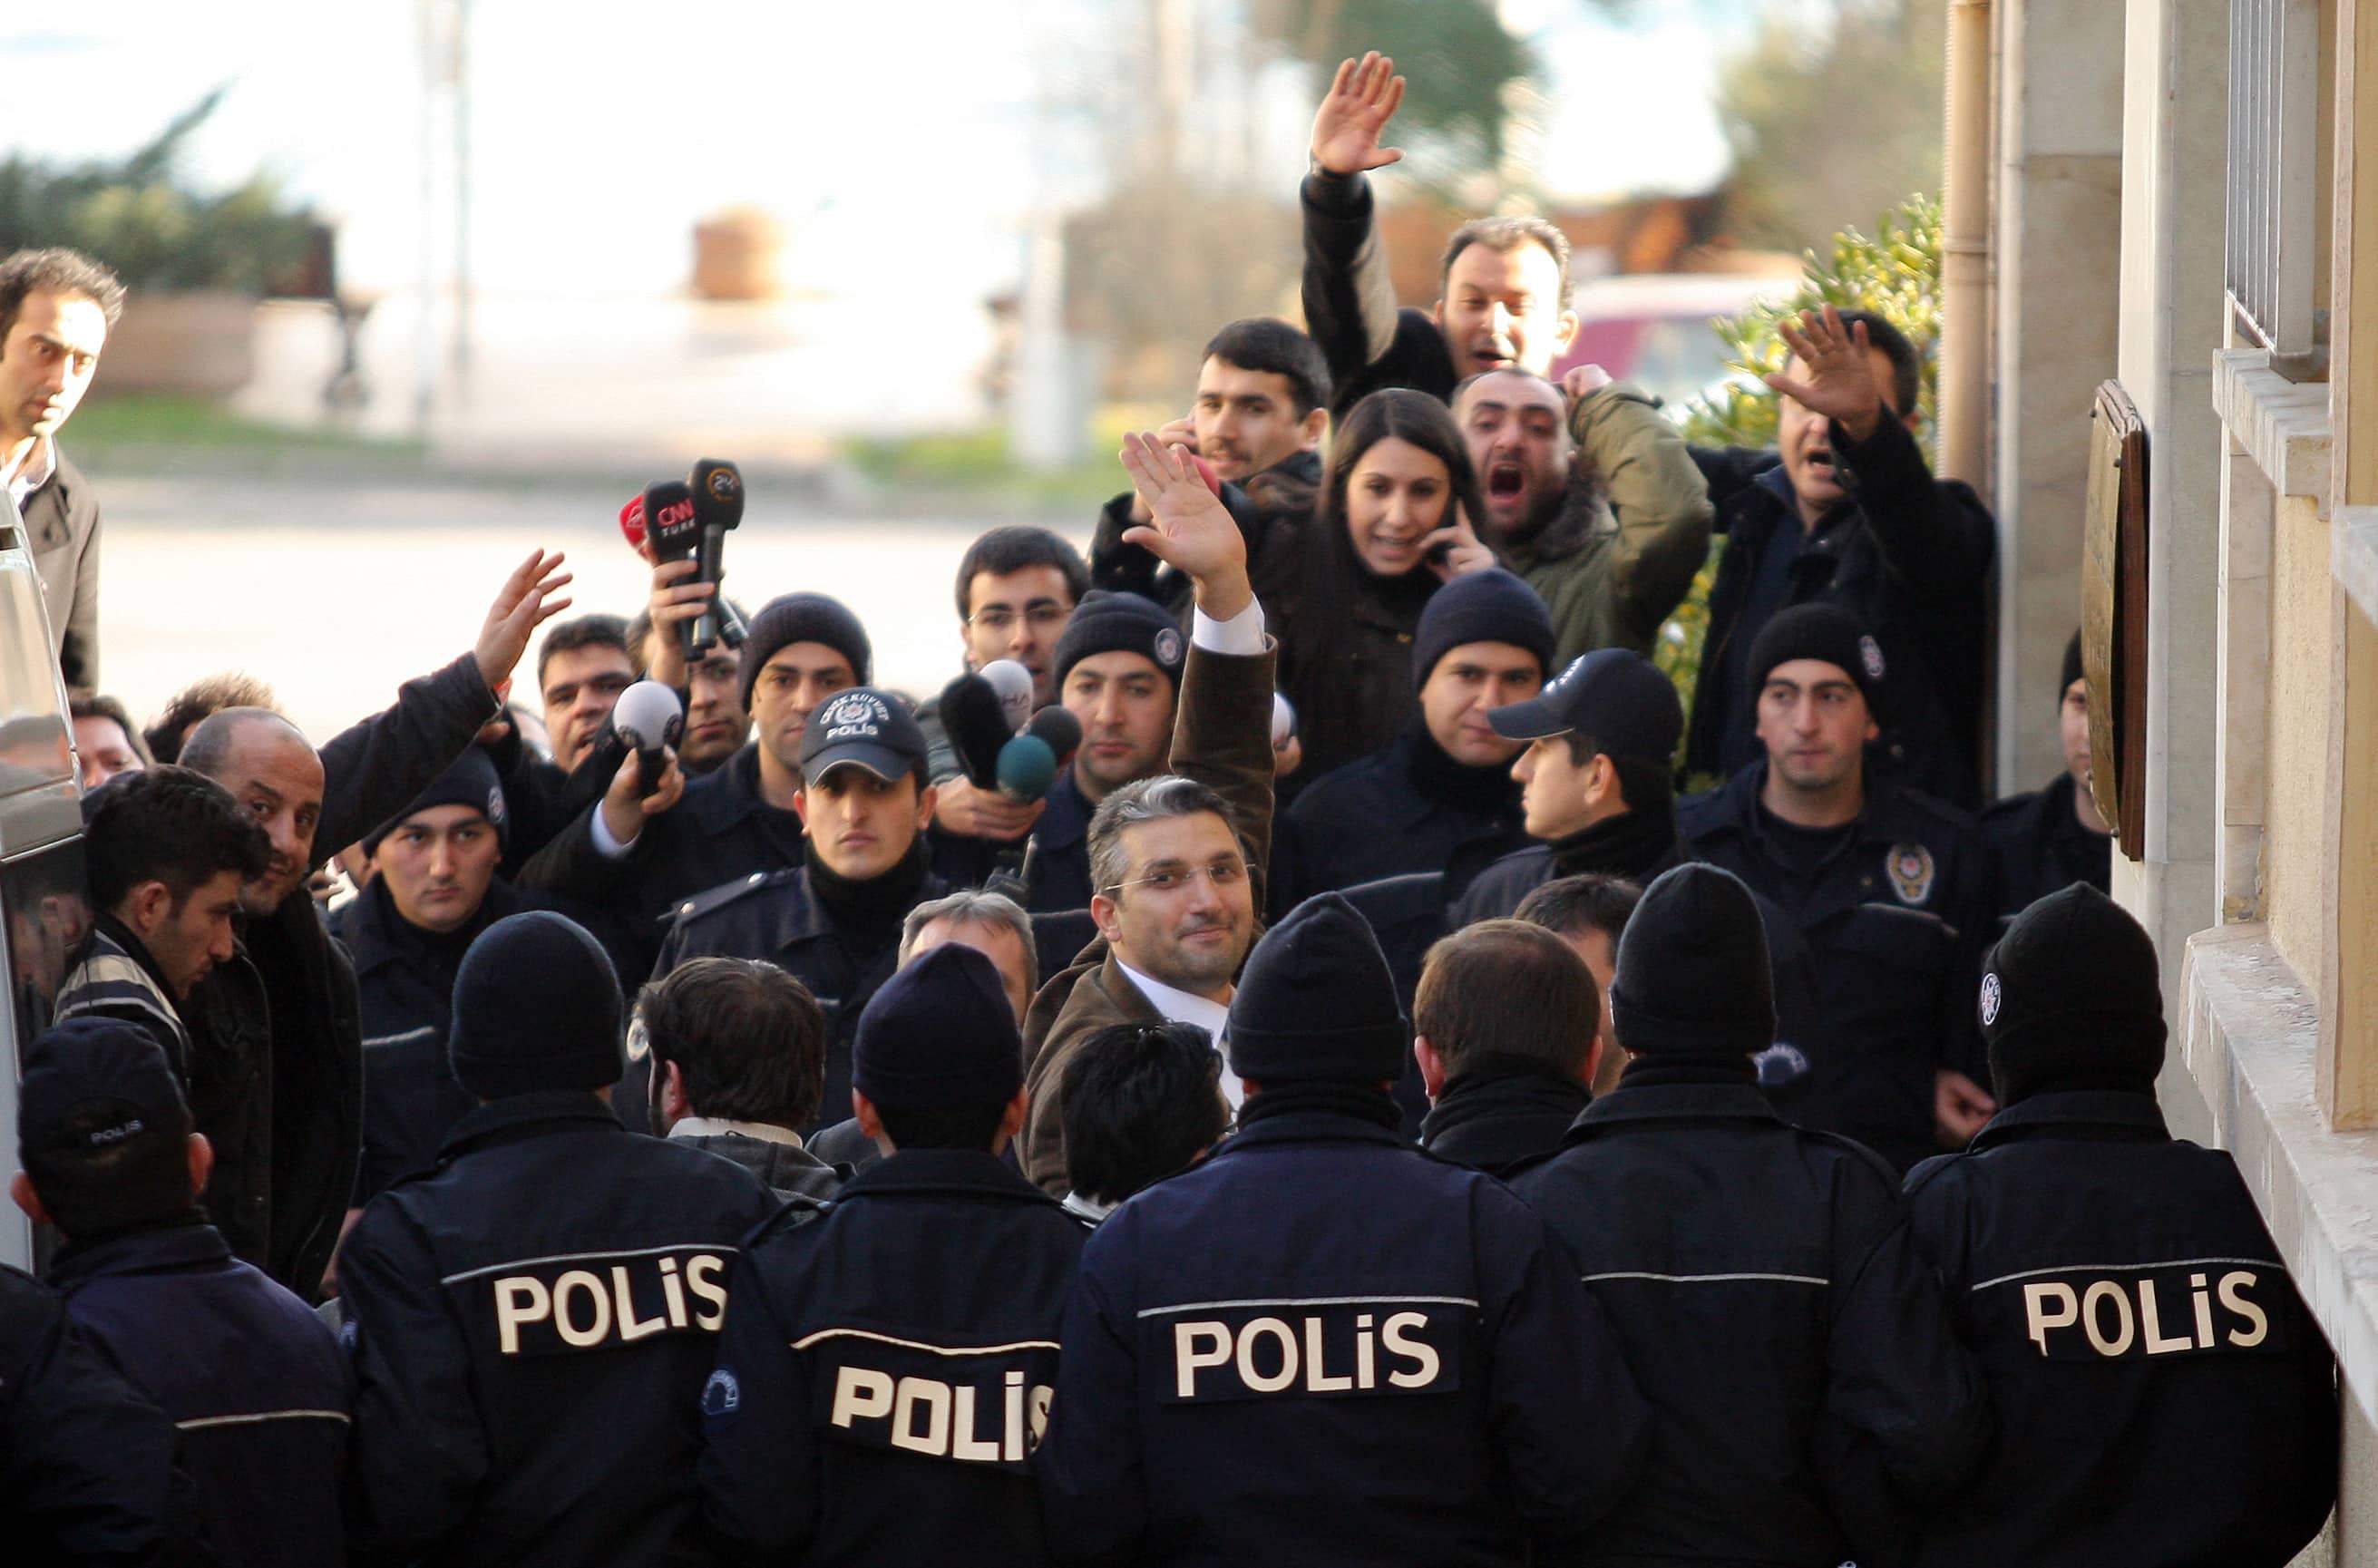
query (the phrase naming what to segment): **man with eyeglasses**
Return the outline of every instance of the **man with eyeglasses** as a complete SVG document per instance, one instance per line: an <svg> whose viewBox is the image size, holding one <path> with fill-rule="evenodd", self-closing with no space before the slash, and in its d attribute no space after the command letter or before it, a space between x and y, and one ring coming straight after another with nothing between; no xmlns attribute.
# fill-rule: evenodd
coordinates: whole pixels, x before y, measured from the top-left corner
<svg viewBox="0 0 2378 1568"><path fill-rule="evenodd" d="M1023 664L1032 676L1035 711L1057 700L1053 663L1057 642L1090 580L1088 568L1074 546L1047 528L1005 524L990 530L970 544L957 569L955 592L965 667L970 673L1003 658ZM926 704L917 715L929 741L928 774L938 792L936 838L1012 842L1028 832L1040 815L1040 803L1020 804L970 784L941 724L937 702Z"/></svg>
<svg viewBox="0 0 2378 1568"><path fill-rule="evenodd" d="M1276 654L1246 578L1244 543L1229 514L1179 451L1134 437L1124 460L1156 521L1131 534L1194 581L1196 606L1185 657L1175 664L1179 684L1166 773L1118 780L1099 792L1082 851L1098 938L1037 996L1025 1027L1030 1106L1020 1151L1027 1177L1061 1198L1070 1188L1061 1113L1066 1072L1083 1047L1099 1030L1117 1023L1193 1023L1207 1029L1219 1050L1227 1037L1227 1009L1236 974L1253 940L1272 832L1271 694ZM1066 637L1072 670L1088 662L1075 648L1079 616ZM1225 1068L1221 1085L1235 1108L1241 1086Z"/></svg>

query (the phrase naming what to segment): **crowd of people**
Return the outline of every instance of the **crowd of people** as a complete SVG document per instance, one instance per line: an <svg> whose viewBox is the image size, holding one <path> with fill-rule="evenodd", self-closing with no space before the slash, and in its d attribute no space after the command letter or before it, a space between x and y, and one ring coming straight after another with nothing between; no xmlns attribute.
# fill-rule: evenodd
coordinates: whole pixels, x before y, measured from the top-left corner
<svg viewBox="0 0 2378 1568"><path fill-rule="evenodd" d="M1773 450L1693 449L1651 398L1586 365L1555 374L1574 337L1566 238L1542 219L1480 218L1451 235L1434 311L1396 307L1369 186L1404 82L1375 54L1340 67L1315 118L1304 209L1304 323L1232 321L1206 345L1189 414L1123 443L1128 485L1084 533L1003 525L966 547L952 584L963 667L931 701L875 685L870 630L824 584L784 585L717 643L688 635L719 596L689 559L661 561L634 616L569 611L563 560L540 551L499 585L474 646L318 748L244 675L198 680L145 727L99 688L96 501L57 445L124 297L97 263L53 250L0 262L0 468L48 600L83 781L83 884L11 916L10 951L56 952L56 975L17 974L49 1024L22 1059L14 1199L40 1229L43 1277L0 1274L0 1541L63 1561L569 1564L795 1562L2283 1564L2321 1528L2334 1499L2338 1412L2334 1361L2228 1155L2170 1138L2154 1098L2167 1036L2155 948L2107 893L2110 837L2093 802L2077 634L2056 697L2067 769L2036 793L1982 805L1992 521L1970 488L1933 477L1918 437L1918 348L1875 312L1827 308L1786 323ZM1081 737L1045 789L1008 786L982 761L980 671L1006 662ZM1720 537L1706 650L1687 700L1647 655ZM614 712L639 680L676 691L684 726L659 756Z"/></svg>

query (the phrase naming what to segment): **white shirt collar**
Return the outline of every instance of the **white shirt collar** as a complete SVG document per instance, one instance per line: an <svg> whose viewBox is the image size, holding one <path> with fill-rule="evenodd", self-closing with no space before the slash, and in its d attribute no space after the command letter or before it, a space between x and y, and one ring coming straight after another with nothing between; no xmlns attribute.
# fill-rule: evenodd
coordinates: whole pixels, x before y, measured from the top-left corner
<svg viewBox="0 0 2378 1568"><path fill-rule="evenodd" d="M1117 957L1117 964L1145 998L1166 1020L1195 1024L1207 1029L1222 1059L1220 1083L1225 1097L1235 1114L1244 1098L1242 1082L1230 1064L1227 1053L1228 1005L1176 988L1146 976Z"/></svg>
<svg viewBox="0 0 2378 1568"><path fill-rule="evenodd" d="M1101 1203L1076 1191L1069 1191L1062 1205L1069 1212L1095 1222L1103 1220L1112 1212L1114 1205Z"/></svg>
<svg viewBox="0 0 2378 1568"><path fill-rule="evenodd" d="M55 473L58 462L57 446L54 437L44 437L36 438L22 468L6 482L9 497L20 516L24 502L32 493L47 484Z"/></svg>
<svg viewBox="0 0 2378 1568"><path fill-rule="evenodd" d="M805 1146L797 1131L779 1126L728 1119L689 1116L679 1119L669 1128L667 1137L672 1138L713 1137L733 1133L798 1148Z"/></svg>

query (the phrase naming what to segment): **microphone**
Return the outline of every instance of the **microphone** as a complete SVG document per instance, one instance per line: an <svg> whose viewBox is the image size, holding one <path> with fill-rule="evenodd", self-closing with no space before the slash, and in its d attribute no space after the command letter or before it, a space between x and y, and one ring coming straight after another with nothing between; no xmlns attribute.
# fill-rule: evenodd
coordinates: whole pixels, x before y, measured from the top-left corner
<svg viewBox="0 0 2378 1568"><path fill-rule="evenodd" d="M610 723L620 740L638 754L640 796L650 796L657 790L667 762L663 748L676 744L682 732L683 709L674 690L658 681L642 680L626 688L616 701Z"/></svg>
<svg viewBox="0 0 2378 1568"><path fill-rule="evenodd" d="M1029 670L1018 661L1001 659L985 664L978 674L991 684L997 695L1009 734L1015 734L1023 730L1031 715L1034 684Z"/></svg>
<svg viewBox="0 0 2378 1568"><path fill-rule="evenodd" d="M968 674L957 677L943 689L939 700L939 717L968 782L980 789L997 788L1001 751L1011 736L994 688L979 675Z"/></svg>
<svg viewBox="0 0 2378 1568"><path fill-rule="evenodd" d="M997 783L1001 794L1011 800L1027 805L1044 798L1056 780L1058 766L1054 752L1041 737L1028 733L1011 737L1002 748L997 758Z"/></svg>
<svg viewBox="0 0 2378 1568"><path fill-rule="evenodd" d="M1025 733L1039 739L1049 747L1059 766L1070 763L1083 738L1083 728L1077 717L1061 705L1052 704L1034 714Z"/></svg>
<svg viewBox="0 0 2378 1568"><path fill-rule="evenodd" d="M623 535L631 547L641 555L644 550L646 535L645 520L643 497L641 494L631 497L619 513L619 525Z"/></svg>
<svg viewBox="0 0 2378 1568"><path fill-rule="evenodd" d="M1297 732L1297 716L1292 705L1284 695L1275 690L1270 726L1270 737L1273 746L1276 749Z"/></svg>
<svg viewBox="0 0 2378 1568"><path fill-rule="evenodd" d="M998 787L1007 798L1027 804L1044 799L1083 739L1082 726L1075 715L1061 706L1052 705L1035 714L1024 732L1007 740L1001 748L997 762ZM1039 848L1037 832L1027 835L1021 850L1003 853L985 886L1030 908Z"/></svg>
<svg viewBox="0 0 2378 1568"><path fill-rule="evenodd" d="M700 529L696 521L694 497L691 486L682 481L670 480L648 485L640 499L647 544L655 564L689 557L695 552Z"/></svg>
<svg viewBox="0 0 2378 1568"><path fill-rule="evenodd" d="M739 525L744 508L744 487L737 466L728 461L703 458L694 464L690 478L694 517L700 531L696 551L697 568L691 581L717 586L723 581L723 545L725 534ZM686 652L689 664L698 663L711 645L723 640L725 618L722 613L723 595L715 591L700 616L686 625Z"/></svg>

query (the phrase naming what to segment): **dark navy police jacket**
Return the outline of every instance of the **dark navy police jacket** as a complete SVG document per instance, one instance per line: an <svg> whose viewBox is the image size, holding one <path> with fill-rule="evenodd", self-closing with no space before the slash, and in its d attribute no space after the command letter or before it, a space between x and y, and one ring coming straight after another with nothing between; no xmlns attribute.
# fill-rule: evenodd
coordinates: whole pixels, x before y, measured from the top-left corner
<svg viewBox="0 0 2378 1568"><path fill-rule="evenodd" d="M1815 991L1815 1028L1799 1033L1779 993L1779 1044L1759 1059L1760 1082L1779 1112L1795 1123L1855 1138L1904 1170L1936 1152L1935 1069L1953 1068L1987 1087L1975 1010L1980 950L1989 932L1991 872L1987 850L1964 812L1897 783L1868 752L1866 808L1843 848L1804 886L1768 841L1759 800L1768 764L1762 760L1736 773L1721 790L1682 803L1678 820L1696 856L1732 871L1797 926Z"/></svg>
<svg viewBox="0 0 2378 1568"><path fill-rule="evenodd" d="M1053 1547L1061 1561L1158 1564L1519 1564L1531 1542L1583 1538L1635 1482L1645 1442L1646 1413L1612 1336L1542 1221L1498 1181L1417 1151L1386 1126L1319 1108L1257 1117L1206 1163L1133 1196L1092 1235L1066 1318L1055 1406L1039 1459Z"/></svg>
<svg viewBox="0 0 2378 1568"><path fill-rule="evenodd" d="M294 1295L234 1256L218 1230L196 1218L62 1250L50 1274L83 1336L172 1420L179 1432L179 1462L193 1482L199 1530L224 1563L300 1567L344 1561L342 1494L348 1439L350 1391L347 1367L331 1329Z"/></svg>
<svg viewBox="0 0 2378 1568"><path fill-rule="evenodd" d="M342 1251L340 1272L357 1381L354 1452L360 1500L358 1554L367 1560L486 1565L691 1564L707 1561L691 1539L700 1392L711 1368L739 1239L777 1205L773 1193L746 1169L694 1148L629 1133L594 1095L553 1090L484 1104L455 1125L433 1170L401 1180L368 1204Z"/></svg>
<svg viewBox="0 0 2378 1568"><path fill-rule="evenodd" d="M1581 1114L1559 1155L1517 1179L1516 1190L1551 1222L1616 1334L1653 1414L1651 1452L1641 1482L1599 1530L1584 1560L1602 1564L1840 1564L1887 1529L1898 1499L1941 1495L1973 1472L1988 1426L1974 1362L1954 1342L1938 1281L1913 1241L1892 1170L1861 1147L1782 1123L1750 1083L1622 1083Z"/></svg>
<svg viewBox="0 0 2378 1568"><path fill-rule="evenodd" d="M982 1568L1045 1562L1039 1512L1028 1462L1048 1417L1064 1297L1087 1232L1083 1223L988 1153L910 1149L869 1166L823 1205L795 1201L751 1238L732 1285L735 1305L703 1401L705 1443L700 1465L704 1515L724 1560L811 1564L964 1562Z"/></svg>
<svg viewBox="0 0 2378 1568"><path fill-rule="evenodd" d="M2317 1534L2329 1512L2336 1483L2337 1400L2332 1359L2317 1324L2304 1308L2229 1155L2170 1138L2151 1096L2103 1091L2041 1093L2000 1112L1964 1154L1923 1165L1907 1180L1916 1237L1944 1275L1955 1321L1981 1359L1999 1428L1978 1478L1956 1502L1919 1516L1920 1548L1907 1560L1928 1565L2225 1564L2225 1568L2280 1568Z"/></svg>

